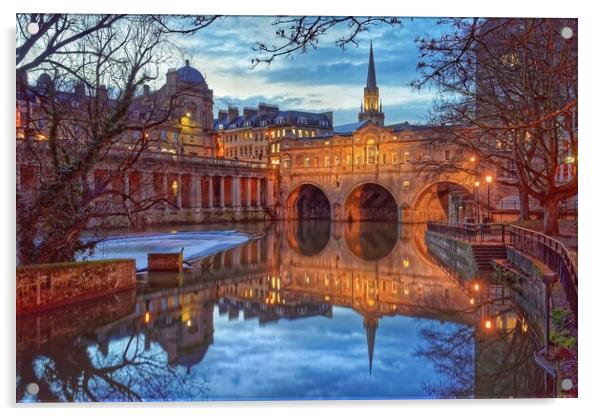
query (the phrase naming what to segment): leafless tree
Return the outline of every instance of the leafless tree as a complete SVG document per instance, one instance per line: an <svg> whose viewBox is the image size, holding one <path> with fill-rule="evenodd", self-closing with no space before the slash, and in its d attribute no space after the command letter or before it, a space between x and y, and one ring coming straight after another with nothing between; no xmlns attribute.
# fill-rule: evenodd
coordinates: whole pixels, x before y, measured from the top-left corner
<svg viewBox="0 0 602 416"><path fill-rule="evenodd" d="M256 43L254 49L258 54L251 61L253 66L263 63L268 64L272 63L276 58L284 56L292 56L297 53L305 53L309 50L317 48L319 43L326 35L334 32L337 37L334 42L335 46L345 49L350 45L358 45L358 36L372 27L383 24L393 27L401 27L401 20L396 17L367 17L345 16L284 16L275 18L272 24L275 28L276 43L261 41Z"/></svg>
<svg viewBox="0 0 602 416"><path fill-rule="evenodd" d="M478 159L473 171L496 170L502 173L496 178L498 183L518 187L523 215L528 215L528 196L538 199L544 210L544 233L551 235L558 235L559 202L577 194L577 22L573 19L502 19L458 18L441 20L449 29L440 37L423 36L417 39L420 51L418 67L420 78L412 83L417 88L434 87L440 95L432 114L432 124L446 129L439 139L441 143L459 146L468 155ZM573 175L569 181L557 182L557 174L561 164L568 162L572 163ZM445 168L466 167L464 160L449 162Z"/></svg>
<svg viewBox="0 0 602 416"><path fill-rule="evenodd" d="M17 167L23 171L36 170L38 182L34 184L34 192L17 192L17 239L19 261L23 264L68 261L94 248L104 229L95 238L81 239L82 231L94 220L101 224L108 217L124 216L134 221L137 214L161 202L170 203L166 195L149 196L137 189L127 189L118 185L148 150L157 144L151 133L155 127L171 121L180 104L179 98L187 93L185 88L167 96L143 98L140 93L144 85L158 78L160 65L173 58L172 35L189 35L213 22L217 17L192 16L84 15L17 15L17 96L23 107L18 109L20 117L17 146ZM110 161L114 166L105 178L94 178L94 171L101 163ZM31 35L24 29L30 20L38 23L38 33ZM37 76L39 81L35 86L28 85L27 78ZM141 117L132 117L133 108L143 108Z"/></svg>

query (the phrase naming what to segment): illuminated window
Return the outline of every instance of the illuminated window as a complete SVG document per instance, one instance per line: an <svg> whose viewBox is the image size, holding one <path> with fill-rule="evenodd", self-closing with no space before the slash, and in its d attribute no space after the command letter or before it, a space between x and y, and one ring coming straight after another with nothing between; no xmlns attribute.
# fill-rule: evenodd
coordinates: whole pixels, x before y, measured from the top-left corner
<svg viewBox="0 0 602 416"><path fill-rule="evenodd" d="M410 152L405 152L404 155L404 163L410 163Z"/></svg>
<svg viewBox="0 0 602 416"><path fill-rule="evenodd" d="M310 165L310 160L309 158L305 158L304 163L305 167L309 167Z"/></svg>
<svg viewBox="0 0 602 416"><path fill-rule="evenodd" d="M403 183L403 189L405 190L409 189L410 185L410 182L407 180L406 179Z"/></svg>
<svg viewBox="0 0 602 416"><path fill-rule="evenodd" d="M330 159L329 157L325 157L325 166L328 167L330 166Z"/></svg>
<svg viewBox="0 0 602 416"><path fill-rule="evenodd" d="M335 166L340 166L340 160L339 156L335 156Z"/></svg>
<svg viewBox="0 0 602 416"><path fill-rule="evenodd" d="M449 161L450 159L450 152L447 148L444 153L445 161Z"/></svg>

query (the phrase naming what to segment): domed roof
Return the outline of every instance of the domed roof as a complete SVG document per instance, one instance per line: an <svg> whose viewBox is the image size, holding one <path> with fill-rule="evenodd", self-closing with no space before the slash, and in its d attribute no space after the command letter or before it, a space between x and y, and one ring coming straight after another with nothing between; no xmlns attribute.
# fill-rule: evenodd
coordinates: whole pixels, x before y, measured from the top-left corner
<svg viewBox="0 0 602 416"><path fill-rule="evenodd" d="M186 60L186 65L180 68L176 71L179 81L196 84L206 84L205 80L202 74L196 69L190 66L189 60Z"/></svg>

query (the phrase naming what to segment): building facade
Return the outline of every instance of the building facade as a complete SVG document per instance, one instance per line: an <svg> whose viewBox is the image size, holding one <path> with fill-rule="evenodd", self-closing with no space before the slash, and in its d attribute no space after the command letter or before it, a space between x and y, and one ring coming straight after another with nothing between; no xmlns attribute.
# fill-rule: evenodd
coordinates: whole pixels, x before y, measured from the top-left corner
<svg viewBox="0 0 602 416"><path fill-rule="evenodd" d="M281 138L302 138L315 137L332 131L333 125L332 112L315 113L292 110L284 111L277 106L260 102L257 108L245 107L241 115L238 107L231 106L226 110L220 110L214 124L214 128L217 133L217 141L218 155L228 159L251 160L278 164L279 142Z"/></svg>

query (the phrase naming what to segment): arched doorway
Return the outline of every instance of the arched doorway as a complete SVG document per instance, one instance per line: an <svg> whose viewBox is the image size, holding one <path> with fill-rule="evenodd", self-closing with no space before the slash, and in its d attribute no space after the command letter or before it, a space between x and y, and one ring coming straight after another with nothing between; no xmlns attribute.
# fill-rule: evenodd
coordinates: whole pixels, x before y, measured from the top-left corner
<svg viewBox="0 0 602 416"><path fill-rule="evenodd" d="M382 186L374 183L367 183L358 186L351 191L345 202L345 215L344 220L349 221L398 221L397 203L389 190Z"/></svg>
<svg viewBox="0 0 602 416"><path fill-rule="evenodd" d="M287 198L286 213L286 219L330 219L331 211L330 203L324 191L317 186L312 184L302 184L293 190Z"/></svg>
<svg viewBox="0 0 602 416"><path fill-rule="evenodd" d="M417 197L413 207L414 213L414 218L423 221L446 221L455 222L476 221L478 207L476 202L475 194L462 185L452 182L444 181L431 184L421 191Z"/></svg>

